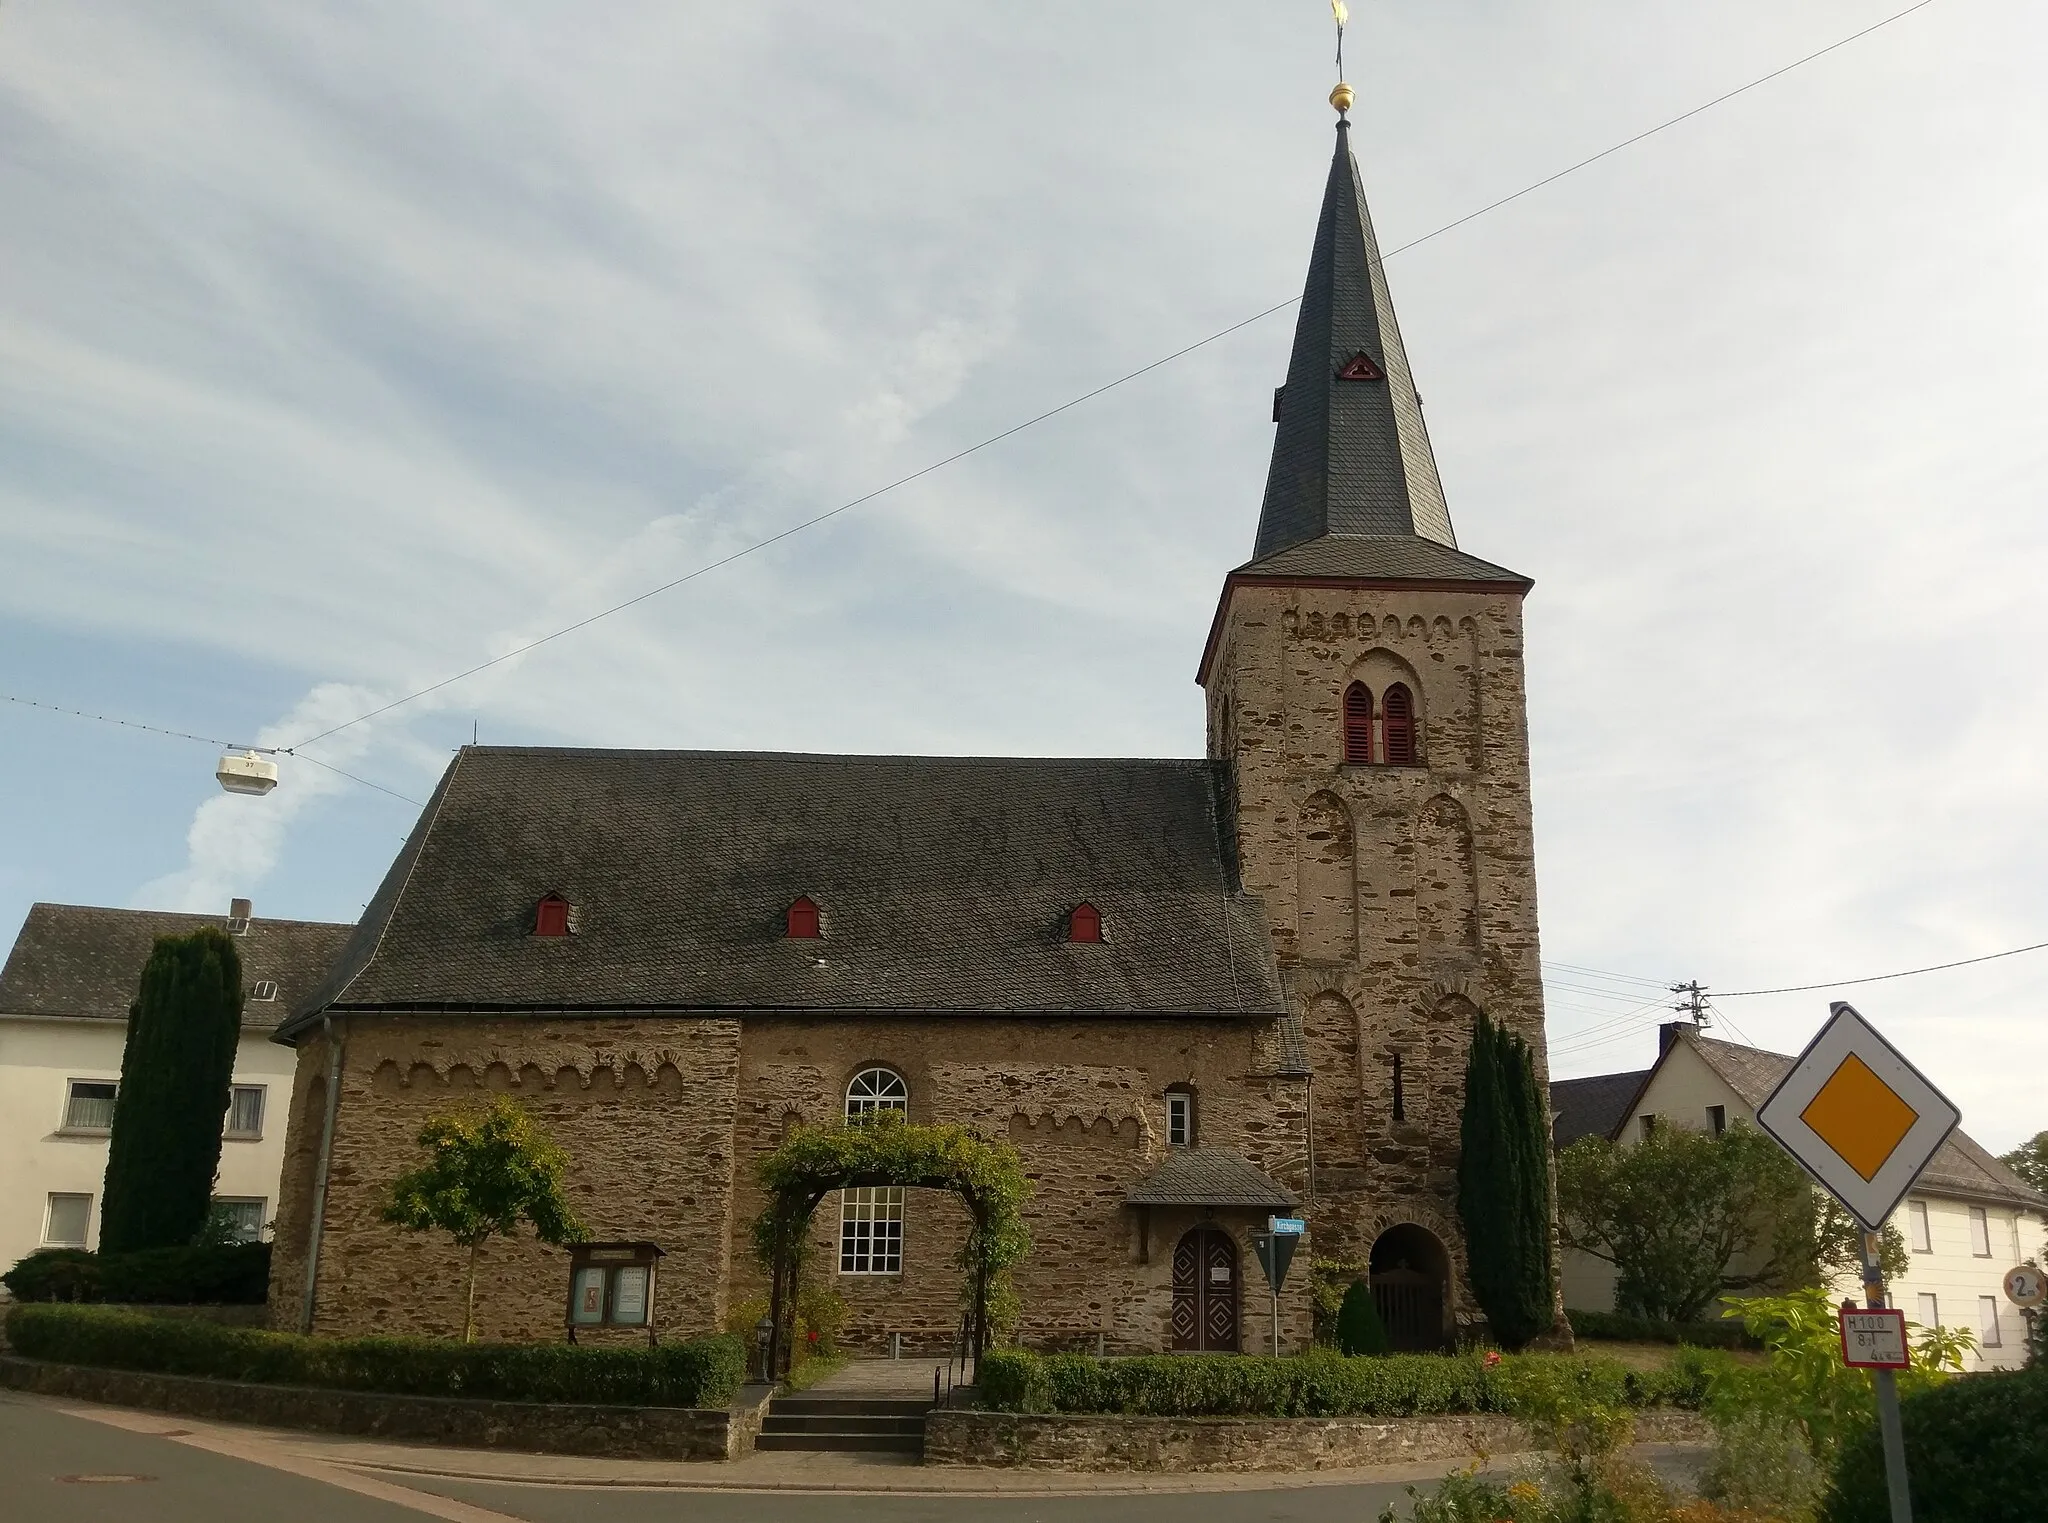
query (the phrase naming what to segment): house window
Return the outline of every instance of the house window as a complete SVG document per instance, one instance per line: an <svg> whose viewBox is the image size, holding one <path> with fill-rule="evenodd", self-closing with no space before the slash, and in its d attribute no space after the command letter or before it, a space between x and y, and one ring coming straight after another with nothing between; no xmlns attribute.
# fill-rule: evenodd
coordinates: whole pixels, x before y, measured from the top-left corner
<svg viewBox="0 0 2048 1523"><path fill-rule="evenodd" d="M1970 1207L1969 1212L1972 1252L1974 1257L1987 1258L1992 1256L1987 1211L1981 1207Z"/></svg>
<svg viewBox="0 0 2048 1523"><path fill-rule="evenodd" d="M1373 701L1370 691L1361 683L1354 682L1346 689L1343 700L1343 758L1347 764L1367 764L1372 760Z"/></svg>
<svg viewBox="0 0 2048 1523"><path fill-rule="evenodd" d="M66 1132L107 1132L111 1127L117 1090L115 1081L69 1080L63 1127Z"/></svg>
<svg viewBox="0 0 2048 1523"><path fill-rule="evenodd" d="M1921 1326L1928 1329L1940 1327L1938 1296L1933 1293L1920 1293L1917 1298L1918 1319Z"/></svg>
<svg viewBox="0 0 2048 1523"><path fill-rule="evenodd" d="M1170 1146L1192 1146L1195 1138L1194 1097L1190 1090L1174 1090L1166 1093L1167 1139Z"/></svg>
<svg viewBox="0 0 2048 1523"><path fill-rule="evenodd" d="M1383 759L1388 765L1405 766L1417 764L1416 742L1412 696L1404 684L1394 684L1387 689L1383 701Z"/></svg>
<svg viewBox="0 0 2048 1523"><path fill-rule="evenodd" d="M1978 1298L1980 1346L1984 1348L2002 1348L1999 1299L1995 1296L1982 1296Z"/></svg>
<svg viewBox="0 0 2048 1523"><path fill-rule="evenodd" d="M786 937L790 939L821 939L821 920L819 905L807 896L800 896L788 906L786 914Z"/></svg>
<svg viewBox="0 0 2048 1523"><path fill-rule="evenodd" d="M1931 1253L1931 1236L1927 1205L1924 1201L1908 1201L1909 1237L1912 1252Z"/></svg>
<svg viewBox="0 0 2048 1523"><path fill-rule="evenodd" d="M263 1002L275 1001L278 996L278 983L273 980L257 980L251 990L251 998L256 1001Z"/></svg>
<svg viewBox="0 0 2048 1523"><path fill-rule="evenodd" d="M1403 1055L1397 1051L1391 1055L1391 1118L1396 1121L1406 1121L1405 1106Z"/></svg>
<svg viewBox="0 0 2048 1523"><path fill-rule="evenodd" d="M87 1247L92 1198L89 1194L50 1193L47 1199L46 1223L43 1236L43 1246L81 1248Z"/></svg>
<svg viewBox="0 0 2048 1523"><path fill-rule="evenodd" d="M262 1134L265 1097L265 1086L235 1085L232 1089L224 1137L235 1140L259 1140Z"/></svg>
<svg viewBox="0 0 2048 1523"><path fill-rule="evenodd" d="M1713 1105L1706 1108L1707 1115L1712 1135L1719 1137L1726 1133L1726 1107L1722 1105Z"/></svg>
<svg viewBox="0 0 2048 1523"><path fill-rule="evenodd" d="M1648 1141L1655 1135L1658 1117L1652 1113L1646 1113L1638 1117L1641 1140Z"/></svg>
<svg viewBox="0 0 2048 1523"><path fill-rule="evenodd" d="M1087 903L1081 903L1070 912L1068 926L1068 941L1078 943L1098 943L1102 941L1102 918L1099 910Z"/></svg>
<svg viewBox="0 0 2048 1523"><path fill-rule="evenodd" d="M850 1188L842 1192L842 1214L840 1248L840 1273L845 1274L900 1274L902 1269L904 1191L899 1187Z"/></svg>
<svg viewBox="0 0 2048 1523"><path fill-rule="evenodd" d="M845 1100L845 1119L850 1123L860 1122L881 1111L891 1111L899 1115L907 1113L907 1087L900 1075L888 1068L878 1066L860 1070L849 1084Z"/></svg>
<svg viewBox="0 0 2048 1523"><path fill-rule="evenodd" d="M266 1217L266 1200L262 1198L215 1198L212 1204L215 1216L225 1224L233 1242L252 1243L260 1240Z"/></svg>
<svg viewBox="0 0 2048 1523"><path fill-rule="evenodd" d="M566 937L569 933L569 903L557 894L549 894L541 899L536 908L533 932L534 936L551 938Z"/></svg>

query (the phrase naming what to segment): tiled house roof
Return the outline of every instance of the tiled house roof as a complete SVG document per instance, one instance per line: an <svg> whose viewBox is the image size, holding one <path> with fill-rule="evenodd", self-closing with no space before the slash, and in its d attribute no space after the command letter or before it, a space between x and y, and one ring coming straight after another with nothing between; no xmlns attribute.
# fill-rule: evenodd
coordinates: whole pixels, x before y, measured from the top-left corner
<svg viewBox="0 0 2048 1523"><path fill-rule="evenodd" d="M1287 1011L1260 902L1239 890L1221 771L1205 761L907 758L708 752L467 747L455 759L371 905L332 978L302 1002L287 1035L321 1009L858 1011L1282 1017ZM535 904L551 892L570 901L573 935L533 936ZM784 912L801 895L821 906L822 938L786 939ZM1064 940L1067 913L1084 901L1102 912L1103 941L1084 945Z"/></svg>
<svg viewBox="0 0 2048 1523"><path fill-rule="evenodd" d="M1296 1204L1296 1197L1237 1153L1225 1148L1172 1148L1163 1164L1135 1185L1125 1199L1128 1205L1195 1206L1229 1206L1287 1209Z"/></svg>
<svg viewBox="0 0 2048 1523"><path fill-rule="evenodd" d="M1550 1087L1554 1146L1561 1149L1588 1135L1607 1136L1613 1133L1625 1118L1631 1103L1651 1069L1551 1082Z"/></svg>

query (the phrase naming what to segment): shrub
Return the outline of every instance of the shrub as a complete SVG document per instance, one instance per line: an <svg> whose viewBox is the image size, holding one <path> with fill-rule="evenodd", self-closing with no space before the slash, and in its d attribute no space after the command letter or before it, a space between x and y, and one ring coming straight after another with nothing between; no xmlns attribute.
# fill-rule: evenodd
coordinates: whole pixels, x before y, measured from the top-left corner
<svg viewBox="0 0 2048 1523"><path fill-rule="evenodd" d="M1808 1448L1802 1428L1778 1412L1748 1411L1724 1414L1716 1424L1716 1443L1698 1483L1705 1497L1737 1513L1752 1513L1763 1517L1809 1520L1825 1489L1826 1476Z"/></svg>
<svg viewBox="0 0 2048 1523"><path fill-rule="evenodd" d="M1918 1523L2020 1523L2041 1518L2048 1491L2048 1371L2030 1370L1975 1375L1912 1392L1902 1400L1902 1418L1915 1517ZM1830 1494L1820 1513L1824 1523L1886 1523L1889 1513L1880 1441L1873 1422L1841 1444L1833 1469Z"/></svg>
<svg viewBox="0 0 2048 1523"><path fill-rule="evenodd" d="M719 1334L652 1348L607 1348L559 1344L470 1344L396 1337L334 1339L218 1326L99 1307L22 1304L8 1312L7 1335L18 1354L57 1362L248 1382L417 1395L458 1396L519 1401L705 1407L726 1405L745 1374L745 1347L737 1337Z"/></svg>
<svg viewBox="0 0 2048 1523"><path fill-rule="evenodd" d="M1353 1281L1343 1295L1337 1320L1336 1341L1339 1352L1348 1356L1381 1355L1388 1352L1388 1341L1367 1281Z"/></svg>
<svg viewBox="0 0 2048 1523"><path fill-rule="evenodd" d="M1395 1416L1512 1411L1516 1382L1625 1408L1698 1407L1707 1385L1702 1356L1683 1351L1669 1368L1650 1372L1633 1370L1618 1361L1582 1355L1510 1355L1491 1369L1482 1355L1393 1355L1354 1359L1321 1350L1297 1357L1239 1356L1145 1356L1105 1359L1004 1350L985 1355L979 1374L980 1399L993 1410L1164 1416Z"/></svg>
<svg viewBox="0 0 2048 1523"><path fill-rule="evenodd" d="M247 1243L143 1250L119 1254L97 1254L82 1250L42 1250L20 1261L0 1279L17 1301L120 1302L138 1304L217 1304L260 1305L266 1300L271 1254L270 1243Z"/></svg>
<svg viewBox="0 0 2048 1523"><path fill-rule="evenodd" d="M1678 1322L1638 1317L1616 1312L1572 1310L1566 1314L1577 1337L1591 1341L1655 1342L1709 1348L1760 1349L1762 1340L1750 1333L1739 1319L1729 1318L1720 1321Z"/></svg>

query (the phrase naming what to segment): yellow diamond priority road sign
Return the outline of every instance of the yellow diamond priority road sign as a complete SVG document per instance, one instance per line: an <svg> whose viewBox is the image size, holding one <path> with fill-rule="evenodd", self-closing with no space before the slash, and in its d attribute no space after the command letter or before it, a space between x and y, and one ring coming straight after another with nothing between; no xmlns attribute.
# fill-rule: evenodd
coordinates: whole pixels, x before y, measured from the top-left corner
<svg viewBox="0 0 2048 1523"><path fill-rule="evenodd" d="M1956 1108L1848 1004L1833 1003L1829 1021L1756 1113L1759 1125L1783 1145L1870 1231L1881 1227L1960 1119Z"/></svg>

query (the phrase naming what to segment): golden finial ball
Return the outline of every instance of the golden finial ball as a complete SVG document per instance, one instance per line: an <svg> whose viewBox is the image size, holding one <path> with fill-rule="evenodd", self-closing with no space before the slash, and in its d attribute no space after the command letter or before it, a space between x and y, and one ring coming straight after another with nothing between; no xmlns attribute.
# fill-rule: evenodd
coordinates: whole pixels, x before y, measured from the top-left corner
<svg viewBox="0 0 2048 1523"><path fill-rule="evenodd" d="M1340 113L1347 113L1354 103L1354 93L1348 83L1339 82L1332 91L1329 97L1330 104Z"/></svg>

